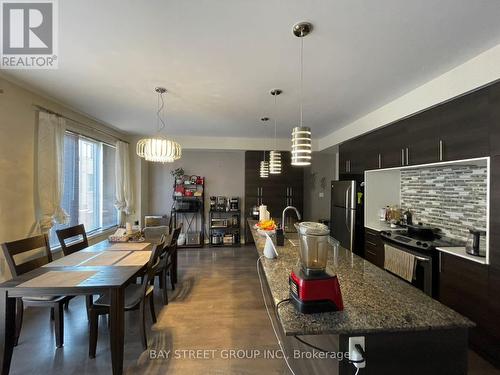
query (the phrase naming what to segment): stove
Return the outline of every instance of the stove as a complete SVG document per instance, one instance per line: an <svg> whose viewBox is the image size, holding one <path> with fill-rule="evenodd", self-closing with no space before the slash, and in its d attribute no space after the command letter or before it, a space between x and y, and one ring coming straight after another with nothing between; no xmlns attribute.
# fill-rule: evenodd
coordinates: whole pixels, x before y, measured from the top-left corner
<svg viewBox="0 0 500 375"><path fill-rule="evenodd" d="M411 284L420 289L430 296L436 297L438 293L439 265L439 253L435 248L442 247L463 246L465 243L442 236L441 231L437 228L424 225L419 223L418 225L407 225L406 229L387 231L382 231L380 234L385 247L389 246L396 249L413 254L416 261L415 266L414 277Z"/></svg>
<svg viewBox="0 0 500 375"><path fill-rule="evenodd" d="M425 253L433 252L438 247L455 247L464 246L464 242L442 236L439 229L421 225L417 225L413 226L409 226L405 229L389 231L382 231L381 236L384 241L394 243L415 251Z"/></svg>

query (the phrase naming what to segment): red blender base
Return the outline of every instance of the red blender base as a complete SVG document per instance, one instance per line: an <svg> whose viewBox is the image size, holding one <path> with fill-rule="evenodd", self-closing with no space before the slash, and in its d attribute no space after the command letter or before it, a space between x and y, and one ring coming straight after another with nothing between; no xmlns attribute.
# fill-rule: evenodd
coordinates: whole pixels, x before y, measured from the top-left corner
<svg viewBox="0 0 500 375"><path fill-rule="evenodd" d="M333 276L325 272L320 272L306 275L302 269L293 270L289 278L290 292L290 297L293 304L298 311L305 314L335 311L339 311L343 310L343 302L339 282L337 276Z"/></svg>

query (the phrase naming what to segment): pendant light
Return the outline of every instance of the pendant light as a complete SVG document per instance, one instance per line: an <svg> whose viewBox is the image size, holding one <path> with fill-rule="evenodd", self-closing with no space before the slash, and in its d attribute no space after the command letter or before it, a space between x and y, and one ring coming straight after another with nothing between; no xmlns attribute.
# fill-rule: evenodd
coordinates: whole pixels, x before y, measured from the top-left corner
<svg viewBox="0 0 500 375"><path fill-rule="evenodd" d="M291 164L295 166L306 166L311 164L311 155L312 151L311 142L311 129L303 125L303 38L311 32L312 28L312 24L307 22L301 22L293 25L293 34L297 37L301 38L300 53L300 123L298 127L294 127L292 131L292 159Z"/></svg>
<svg viewBox="0 0 500 375"><path fill-rule="evenodd" d="M164 107L164 103L163 94L168 91L162 87L158 87L154 89L158 96L157 124L158 132L157 136L141 139L137 142L136 151L138 156L148 161L166 163L170 163L181 158L182 152L181 146L176 142L172 140L164 138L160 133L165 127L165 122L161 117L161 113Z"/></svg>
<svg viewBox="0 0 500 375"><path fill-rule="evenodd" d="M281 152L277 150L277 109L276 111L277 105L277 96L281 94L283 90L277 89L270 90L270 94L274 96L274 106L275 110L274 117L274 131L275 145L274 150L270 151L269 162L269 174L281 174L281 166L282 168L281 159Z"/></svg>
<svg viewBox="0 0 500 375"><path fill-rule="evenodd" d="M269 162L265 160L266 158L266 153L264 150L264 156L262 157L265 159L260 162L260 177L263 178L268 178L269 176Z"/></svg>

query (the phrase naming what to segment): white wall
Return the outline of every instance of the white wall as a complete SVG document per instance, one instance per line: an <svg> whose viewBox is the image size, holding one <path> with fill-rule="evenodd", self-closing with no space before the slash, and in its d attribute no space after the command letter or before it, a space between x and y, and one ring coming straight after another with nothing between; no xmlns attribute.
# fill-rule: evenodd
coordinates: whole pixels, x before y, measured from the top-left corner
<svg viewBox="0 0 500 375"><path fill-rule="evenodd" d="M0 243L24 238L33 233L35 221L35 159L36 129L36 112L32 104L37 104L96 128L104 128L104 125L73 111L59 103L27 90L5 79L0 76ZM10 273L6 269L3 254L0 258L0 281L10 277ZM123 134L115 133L119 137L124 138ZM112 129L107 128L107 131L114 133ZM93 136L91 131L87 135Z"/></svg>
<svg viewBox="0 0 500 375"><path fill-rule="evenodd" d="M208 219L209 203L209 197L219 195L231 197L240 197L240 208L244 207L245 156L244 151L221 151L199 150L183 150L182 158L174 163L170 164L150 164L149 177L149 214L170 214L173 201L172 197L174 181L170 173L171 170L182 167L187 175L200 175L205 177L205 209Z"/></svg>
<svg viewBox="0 0 500 375"><path fill-rule="evenodd" d="M304 220L316 221L320 219L330 219L330 185L331 181L336 179L337 171L336 148L326 151L313 153L312 163L310 167L304 168Z"/></svg>

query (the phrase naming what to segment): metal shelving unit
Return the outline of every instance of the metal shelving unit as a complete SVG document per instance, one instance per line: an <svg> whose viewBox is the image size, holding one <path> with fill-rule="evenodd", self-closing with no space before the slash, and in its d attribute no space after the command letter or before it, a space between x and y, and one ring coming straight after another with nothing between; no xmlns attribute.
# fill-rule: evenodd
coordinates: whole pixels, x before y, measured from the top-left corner
<svg viewBox="0 0 500 375"><path fill-rule="evenodd" d="M184 245L178 246L178 248L200 248L204 247L205 237L205 223L204 200L204 192L205 188L204 183L202 184L189 183L182 186L187 189L195 189L202 192L200 196L189 196L183 195L181 196L175 195L176 186L174 184L174 192L173 196L174 204L172 208L171 215L173 222L173 226L176 227L181 221L183 225L182 233L184 233L186 237L186 241ZM196 243L187 243L190 242L188 236L199 236L199 241ZM176 208L176 206L182 207L183 206L187 207L191 206L191 208ZM196 209L192 208L196 205ZM197 203L193 203L194 200Z"/></svg>
<svg viewBox="0 0 500 375"><path fill-rule="evenodd" d="M209 211L209 247L237 247L241 246L241 210L233 211ZM221 238L221 243L214 243L215 236ZM224 238L231 238L231 242L225 242Z"/></svg>

